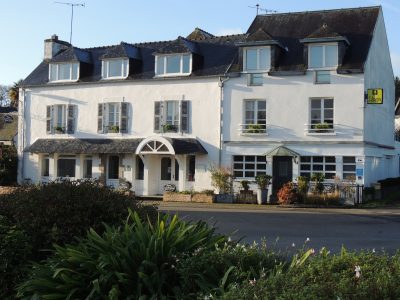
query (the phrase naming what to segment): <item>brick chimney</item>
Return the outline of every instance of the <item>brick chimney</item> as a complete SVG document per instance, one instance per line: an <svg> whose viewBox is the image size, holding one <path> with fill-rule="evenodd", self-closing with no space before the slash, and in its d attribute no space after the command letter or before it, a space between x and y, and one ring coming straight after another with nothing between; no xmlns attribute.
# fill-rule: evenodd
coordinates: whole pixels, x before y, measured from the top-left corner
<svg viewBox="0 0 400 300"><path fill-rule="evenodd" d="M66 49L71 46L68 42L63 41L59 40L57 35L55 34L53 35L52 35L50 39L46 39L44 42L44 59L47 60L52 58L61 50Z"/></svg>

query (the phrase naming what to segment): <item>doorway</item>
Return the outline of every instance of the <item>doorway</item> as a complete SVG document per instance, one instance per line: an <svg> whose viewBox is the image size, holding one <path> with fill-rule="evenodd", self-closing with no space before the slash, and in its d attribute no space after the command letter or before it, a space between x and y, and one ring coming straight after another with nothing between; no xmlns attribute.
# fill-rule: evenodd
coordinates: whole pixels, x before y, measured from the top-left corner
<svg viewBox="0 0 400 300"><path fill-rule="evenodd" d="M292 157L290 156L274 156L273 159L273 170L272 177L273 175L272 188L272 193L275 195L284 184L288 182L292 181L293 171L292 161Z"/></svg>

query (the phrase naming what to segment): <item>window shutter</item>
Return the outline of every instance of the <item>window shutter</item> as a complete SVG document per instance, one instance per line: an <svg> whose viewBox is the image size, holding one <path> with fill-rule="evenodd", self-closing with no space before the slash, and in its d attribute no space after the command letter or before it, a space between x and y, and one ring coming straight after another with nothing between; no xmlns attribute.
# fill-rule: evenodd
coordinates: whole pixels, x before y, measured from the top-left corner
<svg viewBox="0 0 400 300"><path fill-rule="evenodd" d="M128 121L128 103L124 102L123 101L120 105L120 110L121 108L120 115L120 132L123 133L127 133Z"/></svg>
<svg viewBox="0 0 400 300"><path fill-rule="evenodd" d="M187 101L183 100L182 102L181 100L180 118L180 127L182 132L188 132L189 130L189 101Z"/></svg>
<svg viewBox="0 0 400 300"><path fill-rule="evenodd" d="M161 128L162 118L162 102L160 101L156 101L154 104L154 132L159 132Z"/></svg>
<svg viewBox="0 0 400 300"><path fill-rule="evenodd" d="M105 105L102 103L100 104L98 104L98 118L97 129L98 133L103 133L104 131L104 109Z"/></svg>
<svg viewBox="0 0 400 300"><path fill-rule="evenodd" d="M52 105L48 105L50 106L46 106L46 132L47 134L51 134L53 130L53 124L52 119L54 106Z"/></svg>
<svg viewBox="0 0 400 300"><path fill-rule="evenodd" d="M67 110L68 108L67 115L67 132L68 134L72 134L74 133L75 125L75 105L68 105Z"/></svg>

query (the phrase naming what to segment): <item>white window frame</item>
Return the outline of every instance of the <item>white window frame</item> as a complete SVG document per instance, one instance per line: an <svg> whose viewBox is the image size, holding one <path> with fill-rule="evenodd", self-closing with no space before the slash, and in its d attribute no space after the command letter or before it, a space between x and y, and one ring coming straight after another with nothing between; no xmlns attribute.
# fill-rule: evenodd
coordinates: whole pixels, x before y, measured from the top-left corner
<svg viewBox="0 0 400 300"><path fill-rule="evenodd" d="M181 76L187 76L191 74L192 70L192 64L193 58L192 54L170 54L168 55L156 55L155 58L155 73L156 77ZM167 58L170 57L174 57L172 56L180 57L180 72L176 73L167 73ZM185 73L183 71L183 57L185 56L189 56L189 72ZM163 66L163 71L162 73L158 73L158 64L160 60L164 60L161 62Z"/></svg>
<svg viewBox="0 0 400 300"><path fill-rule="evenodd" d="M265 156L263 155L233 155L232 158L232 169L235 176L235 179L247 179L254 180L256 175L261 174L266 174L267 170L267 161ZM246 168L246 164L254 164L254 168ZM246 176L246 172L254 172L254 176ZM255 161L248 161L245 159L249 157L253 157ZM236 167L235 168L235 164L243 164L243 168ZM237 172L242 172L242 176L237 176ZM264 168L257 169L259 165L264 167ZM241 157L241 160L238 159Z"/></svg>
<svg viewBox="0 0 400 300"><path fill-rule="evenodd" d="M49 77L49 82L63 82L78 81L78 80L80 76L80 63L78 62L74 62L72 63L50 63L49 66L49 74L48 79ZM70 78L68 79L59 79L59 69L60 65L69 65L70 71ZM72 78L73 72L73 65L77 65L77 78ZM56 67L56 79L52 80L51 75L52 68Z"/></svg>
<svg viewBox="0 0 400 300"><path fill-rule="evenodd" d="M326 180L334 180L334 177L337 176L337 164L336 157L334 156L329 155L325 156L320 156L316 155L318 156L302 156L305 157L310 157L310 162L304 162L302 161L302 157L300 157L299 170L301 176L305 176L305 173L309 174L310 179L312 175L318 173L322 173L325 177ZM314 165L322 165L323 170L314 170ZM303 170L301 169L302 165L310 165L310 170ZM322 157L322 162L314 162L314 157ZM334 162L326 162L326 157L332 157L334 158ZM330 166L334 165L335 167L335 171L330 170L326 170L328 165ZM326 178L326 174L334 174L331 179Z"/></svg>
<svg viewBox="0 0 400 300"><path fill-rule="evenodd" d="M177 132L180 127L180 101L176 100L165 100L164 103L165 108L163 112L164 114L164 124L162 125L171 125L176 126L177 130ZM168 106L171 105L172 105L173 109L172 119L170 122L168 119Z"/></svg>
<svg viewBox="0 0 400 300"><path fill-rule="evenodd" d="M76 178L76 174L77 158L75 155L61 155L57 157L56 169L57 177L60 178ZM75 161L74 170L74 176L72 177L68 177L60 176L59 173L59 166L58 164L60 159L70 160L74 160Z"/></svg>
<svg viewBox="0 0 400 300"><path fill-rule="evenodd" d="M338 58L339 54L338 51L339 51L337 43L320 43L316 44L309 44L308 47L308 69L311 70L320 70L324 69L325 70L329 70L336 69L338 66ZM311 64L311 48L313 47L322 47L322 64L324 64L320 67L312 67ZM326 66L326 46L336 46L337 57L336 58L336 64L333 66Z"/></svg>
<svg viewBox="0 0 400 300"><path fill-rule="evenodd" d="M109 59L105 60L102 60L102 78L105 79L123 79L128 77L129 73L129 68L130 68L128 59ZM110 76L109 73L109 65L111 61L116 62L116 61L120 61L121 65L120 64L121 70L121 75L119 76Z"/></svg>
<svg viewBox="0 0 400 300"><path fill-rule="evenodd" d="M347 176L348 175L353 175L356 179L356 157L354 156L344 156L342 157L343 161L343 165L342 174L344 180L348 179ZM345 171L345 166L354 166L354 171ZM345 157L348 158L354 158L354 162L348 163L349 162L345 162ZM345 175L346 173L346 177Z"/></svg>
<svg viewBox="0 0 400 300"><path fill-rule="evenodd" d="M268 72L271 68L271 47L269 46L264 46L260 47L247 47L243 49L243 72L248 73L253 73ZM247 51L250 50L256 50L257 52L257 69L248 70L247 67ZM260 66L260 50L262 49L269 49L269 58L267 58L267 60L269 63L266 69L261 69Z"/></svg>
<svg viewBox="0 0 400 300"><path fill-rule="evenodd" d="M112 126L116 126L120 127L121 111L121 103L119 102L110 102L106 103L106 126L110 127ZM113 118L111 121L110 114L111 112L113 116ZM111 108L113 108L113 111L111 111Z"/></svg>
<svg viewBox="0 0 400 300"><path fill-rule="evenodd" d="M315 74L314 83L317 84L330 84L331 82L331 71L329 70L315 70ZM318 78L318 74L320 73L327 73L329 75L329 79L326 81L319 81Z"/></svg>
<svg viewBox="0 0 400 300"><path fill-rule="evenodd" d="M67 105L61 104L56 104L58 105L54 105L53 125L54 128L59 127L61 127L63 130L65 134L67 130ZM61 122L59 119L59 112L61 109Z"/></svg>
<svg viewBox="0 0 400 300"><path fill-rule="evenodd" d="M328 123L332 125L332 127L327 129L331 132L334 132L335 126L334 127L335 119L335 102L333 97L327 97L323 98L310 98L309 105L309 128L313 130L309 131L313 133L314 129L312 126L316 124L323 123L327 123L326 121L325 114L325 100L332 100L333 102L333 106L332 108L328 108L326 109L331 109L333 111L332 116L332 124ZM320 109L320 114L321 114L320 118L320 122L318 123L313 124L312 112L313 108L312 107L312 102L314 101L320 101L321 104Z"/></svg>

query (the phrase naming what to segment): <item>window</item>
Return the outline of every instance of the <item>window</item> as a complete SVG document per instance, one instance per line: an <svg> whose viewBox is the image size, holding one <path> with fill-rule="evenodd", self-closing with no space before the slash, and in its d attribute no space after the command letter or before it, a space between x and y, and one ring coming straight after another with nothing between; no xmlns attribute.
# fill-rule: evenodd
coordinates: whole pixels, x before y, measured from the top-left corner
<svg viewBox="0 0 400 300"><path fill-rule="evenodd" d="M244 100L244 123L242 126L242 133L246 134L253 133L266 133L266 100Z"/></svg>
<svg viewBox="0 0 400 300"><path fill-rule="evenodd" d="M144 178L144 165L142 160L138 155L136 158L136 179L139 180L143 180Z"/></svg>
<svg viewBox="0 0 400 300"><path fill-rule="evenodd" d="M60 156L57 161L57 176L60 177L75 177L75 170L76 160L75 156Z"/></svg>
<svg viewBox="0 0 400 300"><path fill-rule="evenodd" d="M179 164L176 158L175 160L175 181L179 181Z"/></svg>
<svg viewBox="0 0 400 300"><path fill-rule="evenodd" d="M48 177L49 175L49 156L44 156L42 160L42 163L41 176Z"/></svg>
<svg viewBox="0 0 400 300"><path fill-rule="evenodd" d="M270 47L261 47L259 48L248 48L244 49L244 65L243 69L246 71L267 71L270 69L271 63L271 52Z"/></svg>
<svg viewBox="0 0 400 300"><path fill-rule="evenodd" d="M263 74L259 73L250 73L252 74L248 74L248 86L262 86L263 84Z"/></svg>
<svg viewBox="0 0 400 300"><path fill-rule="evenodd" d="M161 180L171 180L171 158L167 157L162 157L161 160Z"/></svg>
<svg viewBox="0 0 400 300"><path fill-rule="evenodd" d="M180 75L189 75L191 72L191 62L192 56L189 54L182 55L168 55L162 56L160 55L156 56L156 65L155 70L157 76Z"/></svg>
<svg viewBox="0 0 400 300"><path fill-rule="evenodd" d="M170 100L166 101L156 101L154 108L154 132L176 132L180 131L184 132L188 132L189 128L189 101L181 101Z"/></svg>
<svg viewBox="0 0 400 300"><path fill-rule="evenodd" d="M53 82L54 81L73 81L78 80L79 68L79 63L60 63L56 64L50 64L49 67L49 81Z"/></svg>
<svg viewBox="0 0 400 300"><path fill-rule="evenodd" d="M300 159L300 175L309 178L314 174L323 174L325 177L325 179L333 179L336 174L336 162L334 156L302 156Z"/></svg>
<svg viewBox="0 0 400 300"><path fill-rule="evenodd" d="M354 156L344 156L343 159L343 179L349 179L356 176L356 161Z"/></svg>
<svg viewBox="0 0 400 300"><path fill-rule="evenodd" d="M266 174L266 164L267 164L265 156L233 156L233 164L234 176L237 178L253 178L257 175Z"/></svg>
<svg viewBox="0 0 400 300"><path fill-rule="evenodd" d="M127 130L128 122L128 103L124 102L112 102L106 103L98 104L98 125L97 125L99 133L127 133L128 129Z"/></svg>
<svg viewBox="0 0 400 300"><path fill-rule="evenodd" d="M309 68L329 68L336 67L338 64L338 49L337 45L331 45L310 45L309 48Z"/></svg>
<svg viewBox="0 0 400 300"><path fill-rule="evenodd" d="M84 158L83 171L83 178L92 178L92 158L91 156L87 156Z"/></svg>
<svg viewBox="0 0 400 300"><path fill-rule="evenodd" d="M195 181L195 163L196 165L195 156L193 155L189 155L187 158L187 181Z"/></svg>
<svg viewBox="0 0 400 300"><path fill-rule="evenodd" d="M111 155L113 156L109 156L108 165L108 179L118 179L119 177L119 156Z"/></svg>
<svg viewBox="0 0 400 300"><path fill-rule="evenodd" d="M74 133L75 127L75 115L76 105L51 105L46 107L46 132L49 134L63 134L68 133L70 134Z"/></svg>
<svg viewBox="0 0 400 300"><path fill-rule="evenodd" d="M129 60L127 59L112 59L110 60L103 60L102 63L102 76L104 79L121 78L125 78L128 76L129 68Z"/></svg>
<svg viewBox="0 0 400 300"><path fill-rule="evenodd" d="M334 103L333 99L311 99L310 104L310 123L311 125L309 131L313 133L333 132L334 128Z"/></svg>
<svg viewBox="0 0 400 300"><path fill-rule="evenodd" d="M315 83L322 84L329 84L330 82L330 71L322 70L324 71L319 70L315 72Z"/></svg>

